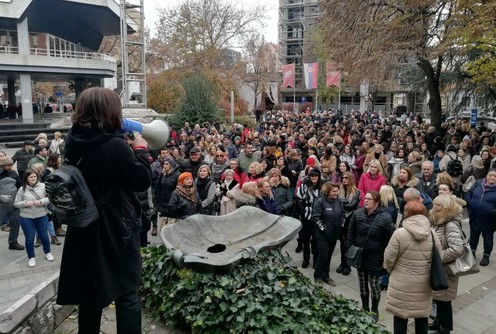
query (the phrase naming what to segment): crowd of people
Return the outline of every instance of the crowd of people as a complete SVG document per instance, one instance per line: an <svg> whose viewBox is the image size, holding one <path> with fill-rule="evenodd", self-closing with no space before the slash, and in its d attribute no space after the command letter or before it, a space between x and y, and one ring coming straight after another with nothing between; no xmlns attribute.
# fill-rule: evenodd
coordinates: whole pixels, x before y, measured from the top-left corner
<svg viewBox="0 0 496 334"><path fill-rule="evenodd" d="M406 333L407 318L414 318L418 333L426 333L428 327L447 334L453 329L451 303L456 297L458 277L449 277L449 290L433 293L429 286L430 262L433 243L438 248L444 263L453 262L462 253L461 219L464 206L468 210L470 225L470 245L475 257L481 234L483 239L483 251L480 266L488 266L492 252L496 213L496 133L481 124L475 128L461 121L451 124L445 123L437 131L418 116L382 119L374 112L349 112L333 111L299 113L276 111L259 114L254 128L237 124L184 124L160 151L145 155L146 144L129 139L127 144L134 148L135 155L125 158L125 163L142 170L144 158L150 165L151 175L141 174L142 184L129 183L135 176L122 175L115 181L122 185L122 196L133 190L144 213L153 207L158 211L157 217L142 215L139 246L147 246L147 234L157 235L161 227L194 214L226 215L245 205L254 206L272 214L293 216L302 222L296 253L302 253L301 268L313 267L315 284L336 285L330 274L332 256L339 240L341 256L336 266L336 274L349 275L352 270L344 254L352 244L363 249L362 266L357 269L362 306L378 319L381 290L387 288L386 309L395 316L395 333ZM59 166L64 153L74 160L83 156L93 142L113 142L109 135L120 128L117 123L98 118L96 124L90 123L76 112L73 118L76 125L64 142L60 133L50 143L42 134L33 142L27 141L13 157L0 156L0 182L9 179L14 193L12 198L1 192L0 214L9 231L9 249L25 249L17 241L20 224L25 235L29 266L35 266L34 246L37 236L48 261L53 260L50 250L50 236L53 245L64 232L51 216L43 184L44 177ZM67 264L65 274L61 276L61 302L81 304L80 313L91 328L99 315L92 307L97 303L98 308L114 296L125 304L130 298L134 306L134 292L122 295L117 293L94 301L69 292L63 282L82 273ZM85 156L84 174L90 181L92 190L101 195L110 187L108 180L116 178L111 168ZM105 91L91 90L79 104L80 112L91 114L91 101L99 94L111 94ZM117 243L107 232L92 226L91 230L102 243ZM96 237L86 233L71 238L71 248ZM101 224L111 224L117 217L112 210L121 205L115 202ZM428 325L433 300L437 310L436 320ZM101 268L104 263L83 258ZM78 254L67 254L68 261ZM109 283L101 276L103 286ZM11 169L17 162L17 172ZM104 250L94 256L100 258Z"/></svg>
<svg viewBox="0 0 496 334"><path fill-rule="evenodd" d="M302 222L296 253L302 253L301 266L306 269L312 264L316 284L336 285L330 274L331 257L339 240L341 251L340 263L336 264L336 274L349 275L352 269L348 264L345 255L350 244L363 247L363 266L357 270L363 308L372 312L377 320L381 290L387 288L386 309L395 315L395 333L406 333L407 318L416 318L417 333L425 333L429 327L445 334L453 329L451 303L456 297L458 278L450 277L448 291L433 293L429 286L430 262L433 242L438 248L444 263L449 263L462 255L461 210L467 208L470 220L470 244L475 256L481 256L480 266L489 265L496 217L496 133L481 124L473 128L467 122L444 123L439 132L418 117L382 119L374 112L352 112L346 115L339 111L309 112L297 114L285 110L263 113L255 129L239 125L226 126L222 124L185 124L157 155L153 165L153 200L160 213L158 221L161 226L194 213L221 215L227 214L244 205L252 205L273 214L291 215ZM438 317L428 326L432 300L436 306ZM485 243L482 256L476 253L481 234ZM420 301L411 304L411 293L422 297ZM158 233L156 224L152 229L152 234ZM404 279L405 275L423 279ZM405 293L404 284L413 289ZM411 251L404 252L403 244ZM171 202L171 192L176 202Z"/></svg>

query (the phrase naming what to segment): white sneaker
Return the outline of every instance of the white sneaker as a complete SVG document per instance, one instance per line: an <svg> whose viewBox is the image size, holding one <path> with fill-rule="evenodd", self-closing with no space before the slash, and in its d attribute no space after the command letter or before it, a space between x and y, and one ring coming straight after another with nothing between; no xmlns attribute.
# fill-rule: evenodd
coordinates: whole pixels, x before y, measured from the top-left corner
<svg viewBox="0 0 496 334"><path fill-rule="evenodd" d="M28 264L28 268L29 267L31 268L36 266L36 261L34 257L33 258L29 258Z"/></svg>
<svg viewBox="0 0 496 334"><path fill-rule="evenodd" d="M50 262L54 260L54 256L50 253L47 253L45 254L46 260Z"/></svg>

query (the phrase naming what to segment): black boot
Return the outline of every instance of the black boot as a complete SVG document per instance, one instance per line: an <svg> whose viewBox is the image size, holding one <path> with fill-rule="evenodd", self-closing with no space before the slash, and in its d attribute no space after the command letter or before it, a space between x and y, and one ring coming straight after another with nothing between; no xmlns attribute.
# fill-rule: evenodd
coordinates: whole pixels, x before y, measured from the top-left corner
<svg viewBox="0 0 496 334"><path fill-rule="evenodd" d="M379 308L379 303L380 299L372 299L372 304L371 311L373 314L372 316L374 320L377 324L379 316L378 306Z"/></svg>
<svg viewBox="0 0 496 334"><path fill-rule="evenodd" d="M440 329L440 327L439 318L436 317L434 321L428 325L428 330L434 330L432 331L436 330L436 331Z"/></svg>
<svg viewBox="0 0 496 334"><path fill-rule="evenodd" d="M336 273L342 273L345 266L345 264L343 263L341 263L336 270Z"/></svg>
<svg viewBox="0 0 496 334"><path fill-rule="evenodd" d="M370 312L369 303L369 295L361 295L362 305L362 309L368 312Z"/></svg>
<svg viewBox="0 0 496 334"><path fill-rule="evenodd" d="M437 333L442 334L447 334L451 333L451 330L447 329L446 329L441 326L439 329L439 332Z"/></svg>
<svg viewBox="0 0 496 334"><path fill-rule="evenodd" d="M350 274L351 272L351 267L347 264L345 264L342 272L342 275L346 276Z"/></svg>
<svg viewBox="0 0 496 334"><path fill-rule="evenodd" d="M297 248L295 250L296 253L301 253L301 252L303 249L303 244L298 240Z"/></svg>
<svg viewBox="0 0 496 334"><path fill-rule="evenodd" d="M486 266L488 265L490 261L489 260L489 256L484 254L482 260L480 262L480 266Z"/></svg>

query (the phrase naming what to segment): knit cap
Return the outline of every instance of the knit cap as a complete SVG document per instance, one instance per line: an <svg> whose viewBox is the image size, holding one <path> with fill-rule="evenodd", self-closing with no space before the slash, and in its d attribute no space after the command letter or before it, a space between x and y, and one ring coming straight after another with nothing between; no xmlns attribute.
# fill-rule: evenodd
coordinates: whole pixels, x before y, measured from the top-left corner
<svg viewBox="0 0 496 334"><path fill-rule="evenodd" d="M163 160L163 162L167 162L168 163L173 167L177 166L176 165L176 163L175 159L171 158L173 157L167 156L169 157L165 157Z"/></svg>
<svg viewBox="0 0 496 334"><path fill-rule="evenodd" d="M307 158L306 162L306 166L315 166L316 164L316 162L314 158L312 157L308 157L310 158Z"/></svg>

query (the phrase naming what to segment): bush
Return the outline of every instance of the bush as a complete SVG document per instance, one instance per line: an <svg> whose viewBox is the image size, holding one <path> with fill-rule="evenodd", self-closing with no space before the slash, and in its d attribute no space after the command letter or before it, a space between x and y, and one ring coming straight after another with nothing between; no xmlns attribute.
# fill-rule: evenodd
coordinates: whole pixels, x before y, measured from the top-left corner
<svg viewBox="0 0 496 334"><path fill-rule="evenodd" d="M360 310L356 302L327 292L323 288L316 286L295 267L290 264L291 259L285 256L278 250L260 253L254 258L248 259L244 265L239 265L230 273L226 275L199 273L190 270L177 268L165 246L143 248L143 280L140 293L144 301L144 307L150 310L153 316L165 322L168 326L191 329L196 333L389 333L385 328L374 323L370 315Z"/></svg>

